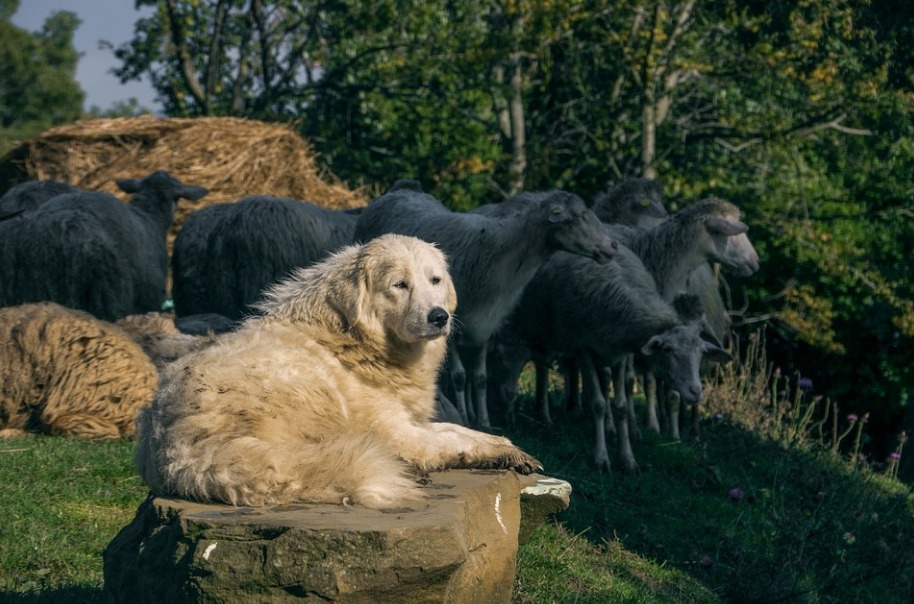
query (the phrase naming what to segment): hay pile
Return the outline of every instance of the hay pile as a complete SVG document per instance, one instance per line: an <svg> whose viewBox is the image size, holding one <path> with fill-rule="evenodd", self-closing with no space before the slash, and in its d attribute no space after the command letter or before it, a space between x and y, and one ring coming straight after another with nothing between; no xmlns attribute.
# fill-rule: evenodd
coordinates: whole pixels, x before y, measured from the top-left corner
<svg viewBox="0 0 914 604"><path fill-rule="evenodd" d="M180 200L174 226L169 236L169 252L175 232L192 211L212 203L236 200L244 195L265 194L306 200L330 208L358 207L367 204L367 191L348 189L331 174L320 170L310 147L290 126L236 118L207 117L201 118L159 118L149 115L140 117L84 120L51 129L20 145L0 160L0 195L11 186L21 181L54 178L88 190L105 190L125 200L129 197L117 188L114 180L127 177L142 177L163 168L185 183L204 186L211 192L198 203Z"/></svg>

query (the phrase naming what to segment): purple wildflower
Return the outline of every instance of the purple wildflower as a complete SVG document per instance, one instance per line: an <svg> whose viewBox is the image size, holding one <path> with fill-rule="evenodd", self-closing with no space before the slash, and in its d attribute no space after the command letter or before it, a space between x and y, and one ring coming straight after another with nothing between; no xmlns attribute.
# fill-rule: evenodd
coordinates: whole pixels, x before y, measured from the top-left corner
<svg viewBox="0 0 914 604"><path fill-rule="evenodd" d="M805 377L798 380L798 388L805 391L809 391L813 389L813 382L809 377Z"/></svg>
<svg viewBox="0 0 914 604"><path fill-rule="evenodd" d="M852 413L847 415L847 420L852 423L856 422L859 418L858 415Z"/></svg>
<svg viewBox="0 0 914 604"><path fill-rule="evenodd" d="M700 567L706 569L710 569L713 565L713 559L708 555L703 555L699 560Z"/></svg>
<svg viewBox="0 0 914 604"><path fill-rule="evenodd" d="M900 460L901 458L901 454L897 452L892 452L889 456L889 457L892 462L896 462Z"/></svg>
<svg viewBox="0 0 914 604"><path fill-rule="evenodd" d="M744 497L745 493L740 487L735 487L729 490L728 496L731 501L737 502L741 501Z"/></svg>

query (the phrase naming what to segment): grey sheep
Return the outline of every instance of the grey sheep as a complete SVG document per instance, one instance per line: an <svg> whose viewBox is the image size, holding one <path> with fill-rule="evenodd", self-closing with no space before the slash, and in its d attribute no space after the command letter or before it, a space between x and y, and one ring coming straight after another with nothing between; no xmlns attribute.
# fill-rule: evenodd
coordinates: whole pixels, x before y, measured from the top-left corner
<svg viewBox="0 0 914 604"><path fill-rule="evenodd" d="M709 198L681 210L648 228L633 228L620 225L610 225L611 232L638 255L656 282L660 293L668 301L681 292L687 291L699 295L706 318L710 317L710 327L719 341L728 341L729 318L719 292L717 283L710 271L710 263L718 263L731 272L747 277L759 269L759 257L747 235L748 227L741 221L739 208L730 202L715 198ZM645 374L649 429L659 433L659 421L657 415L657 390L653 375L648 370ZM671 433L678 439L678 418L672 412L670 421ZM678 404L672 400L671 407L678 409Z"/></svg>
<svg viewBox="0 0 914 604"><path fill-rule="evenodd" d="M135 430L135 418L139 409L151 403L157 386L158 376L156 367L139 346L121 329L81 311L69 309L54 303L44 302L0 309L0 411L0 438L35 433L102 439L133 437Z"/></svg>
<svg viewBox="0 0 914 604"><path fill-rule="evenodd" d="M608 262L615 253L616 243L605 233L596 217L578 196L562 191L521 193L503 207L511 209L505 215L493 216L479 212L461 213L449 211L439 200L423 192L416 181L398 181L388 192L368 205L359 217L354 236L355 241L365 241L389 232L412 235L438 245L447 255L458 298L456 336L450 339L446 370L454 395L454 402L466 424L470 422L469 407L475 410L474 424L484 429L490 428L486 396L487 373L486 350L488 340L515 307L525 287L539 268L555 251L564 250L586 257L588 261Z"/></svg>
<svg viewBox="0 0 914 604"><path fill-rule="evenodd" d="M207 313L217 313L236 320L257 312L254 307L267 287L289 275L295 268L309 266L351 242L357 218L357 210L344 211L327 209L305 201L268 196L248 196L234 203L215 204L191 214L176 236L172 260L175 312L178 317Z"/></svg>
<svg viewBox="0 0 914 604"><path fill-rule="evenodd" d="M648 356L655 371L669 381L685 402L694 403L702 397L702 387L697 368L702 356L728 361L730 356L714 342L703 339L704 324L696 299L688 297L676 307L661 296L652 278L638 257L621 244L615 262L597 266L568 254L556 253L538 272L527 288L510 325L527 343L536 356L542 357L554 353L574 354L583 363L582 372L585 398L590 402L596 424L595 462L598 468L609 470L609 461L605 441L606 426L611 419L599 380L599 367L612 366L615 392L615 406L620 415L617 427L621 462L626 471L637 471L628 433L628 404L621 381L625 378L620 365L628 355L638 352Z"/></svg>
<svg viewBox="0 0 914 604"><path fill-rule="evenodd" d="M127 204L104 192L80 192L58 195L35 209L0 223L0 306L10 306L28 302L51 301L73 308L85 310L99 318L112 321L127 315L159 310L164 302L168 262L166 235L173 220L178 198L197 200L207 193L207 189L182 183L163 170L141 179L117 180L118 187L134 196Z"/></svg>
<svg viewBox="0 0 914 604"><path fill-rule="evenodd" d="M708 262L718 262L732 271L743 276L749 276L759 269L759 257L747 236L748 226L740 220L740 211L734 204L721 199L709 198L687 207L659 222L654 227L641 229L615 225L609 225L612 234L638 255L655 280L659 291L667 300L671 300L676 294L685 291L689 275L699 266Z"/></svg>

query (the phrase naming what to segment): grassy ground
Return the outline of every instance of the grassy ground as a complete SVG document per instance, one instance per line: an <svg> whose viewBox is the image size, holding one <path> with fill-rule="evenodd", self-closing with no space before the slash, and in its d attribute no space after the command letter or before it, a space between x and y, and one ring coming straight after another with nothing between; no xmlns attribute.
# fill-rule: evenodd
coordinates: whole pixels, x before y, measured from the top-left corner
<svg viewBox="0 0 914 604"><path fill-rule="evenodd" d="M53 437L28 437L0 440L0 508L4 517L0 523L0 602L101 602L102 568L101 552L121 528L130 522L137 507L147 493L133 467L133 443L122 441L93 442Z"/></svg>
<svg viewBox="0 0 914 604"><path fill-rule="evenodd" d="M540 528L519 553L515 602L875 602L888 604L914 601L914 511L908 487L817 447L789 445L726 414L705 420L699 444L681 444L648 435L635 448L643 472L636 476L595 473L591 468L591 424L587 417L563 416L559 411L555 428L546 428L525 417L511 437L542 460L549 474L570 481L574 488L571 507L554 522ZM46 437L0 440L0 510L0 602L100 602L103 549L130 518L146 494L132 466L132 442L92 442Z"/></svg>

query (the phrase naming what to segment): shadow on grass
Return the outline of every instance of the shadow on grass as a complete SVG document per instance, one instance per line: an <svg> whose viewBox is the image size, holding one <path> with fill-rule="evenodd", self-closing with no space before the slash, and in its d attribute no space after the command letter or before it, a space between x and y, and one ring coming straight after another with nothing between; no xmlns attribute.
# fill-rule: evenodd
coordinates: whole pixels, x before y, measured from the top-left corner
<svg viewBox="0 0 914 604"><path fill-rule="evenodd" d="M101 588L69 587L70 588L51 589L35 592L26 593L6 592L0 592L0 604L97 604L104 601L103 592Z"/></svg>
<svg viewBox="0 0 914 604"><path fill-rule="evenodd" d="M828 454L790 449L725 421L705 421L700 443L677 443L650 434L634 447L642 471L637 475L622 475L617 468L605 475L592 469L592 421L587 417L559 417L554 428L545 428L527 419L509 437L544 463L546 474L570 481L574 488L570 508L557 519L573 534L582 534L594 544L617 544L642 558L685 571L727 602L877 602L889 604L914 602L914 518L910 488L869 471L857 470Z"/></svg>

